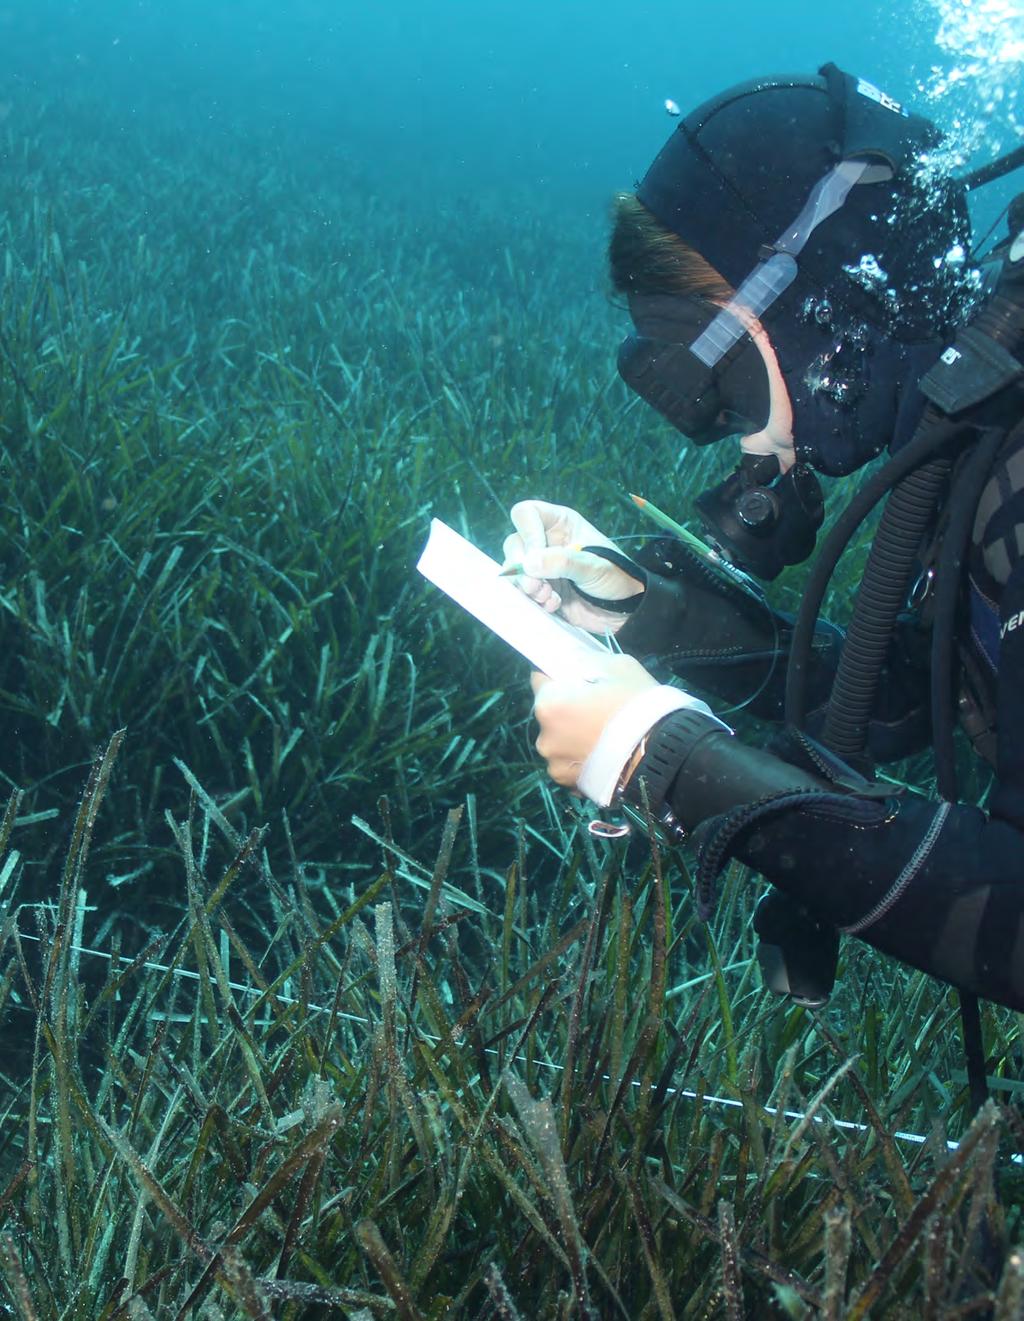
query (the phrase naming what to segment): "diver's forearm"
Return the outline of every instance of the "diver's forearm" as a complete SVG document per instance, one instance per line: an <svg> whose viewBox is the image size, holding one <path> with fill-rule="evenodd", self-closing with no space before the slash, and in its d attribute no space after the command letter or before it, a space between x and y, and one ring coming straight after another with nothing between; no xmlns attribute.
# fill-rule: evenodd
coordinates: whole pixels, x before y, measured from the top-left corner
<svg viewBox="0 0 1024 1321"><path fill-rule="evenodd" d="M684 713L668 717L651 734L647 750L625 792L628 800L642 803L648 785L665 787L661 798L646 794L653 812L688 831L698 831L698 877L713 875L730 858L739 858L819 918L938 978L1019 1010L1024 1010L1024 834L1010 821L991 818L975 807L930 801L915 794L896 795L861 780L808 740L798 744L805 768L744 744L704 717Z"/></svg>
<svg viewBox="0 0 1024 1321"><path fill-rule="evenodd" d="M689 710L666 718L648 735L647 750L629 780L626 796L632 802L639 805L645 792L672 806L673 817L688 832L712 817L767 796L806 789L828 788L827 782L733 736L715 719Z"/></svg>

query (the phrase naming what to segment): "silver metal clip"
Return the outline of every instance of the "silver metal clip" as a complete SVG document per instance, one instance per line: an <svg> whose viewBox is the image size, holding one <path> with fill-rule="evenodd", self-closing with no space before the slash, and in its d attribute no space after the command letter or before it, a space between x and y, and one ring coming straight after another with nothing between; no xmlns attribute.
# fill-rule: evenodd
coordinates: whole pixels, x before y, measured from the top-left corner
<svg viewBox="0 0 1024 1321"><path fill-rule="evenodd" d="M607 822L597 818L589 822L587 827L588 831L593 837L603 839L618 839L627 836L631 833L630 824Z"/></svg>

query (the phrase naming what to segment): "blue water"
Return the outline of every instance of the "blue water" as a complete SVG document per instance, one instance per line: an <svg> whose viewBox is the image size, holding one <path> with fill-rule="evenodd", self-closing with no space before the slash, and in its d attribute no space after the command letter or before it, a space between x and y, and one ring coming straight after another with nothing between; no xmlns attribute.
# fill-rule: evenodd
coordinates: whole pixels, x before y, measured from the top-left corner
<svg viewBox="0 0 1024 1321"><path fill-rule="evenodd" d="M961 52L937 47L942 0L828 5L816 0L716 0L701 5L652 0L621 4L588 0L395 0L391 3L303 0L284 3L177 0L106 0L89 4L54 0L20 0L0 8L0 102L16 103L33 88L59 93L99 87L130 124L169 100L201 113L211 135L227 116L251 122L261 144L277 122L329 167L339 152L429 206L432 192L498 192L519 208L531 193L602 218L609 194L639 176L671 127L661 106L667 96L686 109L727 84L759 73L813 70L830 59L941 119L985 121L984 140L1007 149L1018 140L1008 103L991 104L991 87L972 87L969 75L956 96L931 105L920 89L939 71L981 64L990 82L1019 77L1018 32L984 29L978 39L964 32ZM961 26L983 6L960 5Z"/></svg>

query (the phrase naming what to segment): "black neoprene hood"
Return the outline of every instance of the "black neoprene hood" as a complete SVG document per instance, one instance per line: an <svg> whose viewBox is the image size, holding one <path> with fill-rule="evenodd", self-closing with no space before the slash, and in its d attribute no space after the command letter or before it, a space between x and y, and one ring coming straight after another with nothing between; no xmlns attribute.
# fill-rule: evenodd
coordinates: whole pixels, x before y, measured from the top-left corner
<svg viewBox="0 0 1024 1321"><path fill-rule="evenodd" d="M825 64L819 74L767 77L737 85L699 107L681 121L637 188L637 199L666 227L703 256L737 291L752 288L787 253L796 270L756 313L769 335L792 404L794 446L799 460L829 475L849 474L912 431L924 399L915 388L920 368L931 364L975 297L967 260L971 244L965 189L941 166L940 134L928 120L908 112L872 85ZM752 431L767 421L767 379L746 334L714 360L697 353L705 327L729 314L699 295L673 295L631 294L630 309L636 330L619 349L619 370L625 382L696 444L710 443L735 430L734 419L747 419ZM817 199L839 177L850 178L837 205L819 207Z"/></svg>
<svg viewBox="0 0 1024 1321"><path fill-rule="evenodd" d="M637 196L661 223L697 250L736 288L793 221L818 181L841 159L866 159L880 167L875 173L891 177L856 185L842 207L813 233L800 258L796 295L827 295L903 341L929 337L936 333L936 263L969 232L963 193L945 176L925 178L921 159L940 142L940 134L928 120L908 112L869 84L826 64L817 76L787 75L760 78L740 84L711 99L683 118L639 185ZM887 277L888 305L841 275L842 268L870 253Z"/></svg>

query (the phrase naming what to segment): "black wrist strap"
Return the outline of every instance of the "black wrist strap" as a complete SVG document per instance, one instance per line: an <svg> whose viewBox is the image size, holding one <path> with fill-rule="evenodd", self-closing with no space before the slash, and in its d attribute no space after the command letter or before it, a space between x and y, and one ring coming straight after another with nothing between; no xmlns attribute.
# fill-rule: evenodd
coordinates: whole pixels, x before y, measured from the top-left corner
<svg viewBox="0 0 1024 1321"><path fill-rule="evenodd" d="M616 549L604 546L584 546L581 550L595 555L608 561L629 575L646 583L646 575L643 569ZM573 584L573 590L580 599L593 606L615 613L628 614L633 612L643 598L644 592L623 599L609 600L592 596Z"/></svg>
<svg viewBox="0 0 1024 1321"><path fill-rule="evenodd" d="M644 798L656 820L670 826L677 835L685 835L684 831L672 814L669 796L672 785L683 765L699 742L709 734L723 728L718 722L703 712L690 708L676 711L659 722L650 733L645 754L621 794L622 802L640 809L644 807Z"/></svg>

